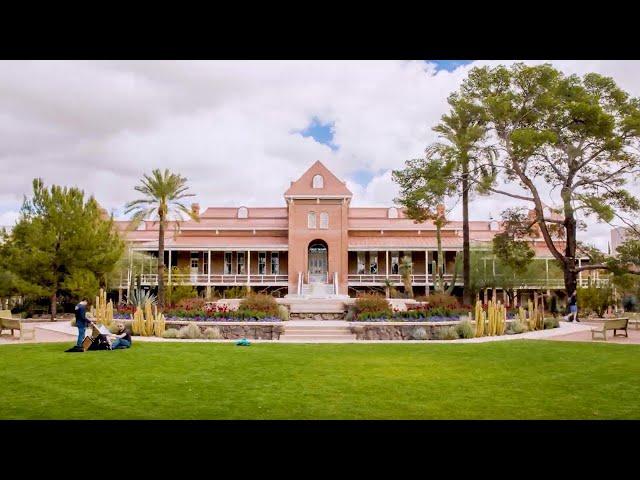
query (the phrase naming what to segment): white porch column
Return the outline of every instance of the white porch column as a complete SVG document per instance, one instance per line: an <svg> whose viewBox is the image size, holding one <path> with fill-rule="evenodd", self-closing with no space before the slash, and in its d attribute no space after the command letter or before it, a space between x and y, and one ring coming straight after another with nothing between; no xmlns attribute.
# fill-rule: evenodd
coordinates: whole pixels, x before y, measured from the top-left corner
<svg viewBox="0 0 640 480"><path fill-rule="evenodd" d="M168 265L169 263L168 270L168 283L171 284L171 278L172 260L172 253L170 249L168 252Z"/></svg>
<svg viewBox="0 0 640 480"><path fill-rule="evenodd" d="M428 254L428 250L425 250L425 295L429 295L429 286L428 269L429 265Z"/></svg>
<svg viewBox="0 0 640 480"><path fill-rule="evenodd" d="M387 280L389 277L389 252L387 249L385 252L385 255L386 253L385 259L386 275L385 273Z"/></svg>
<svg viewBox="0 0 640 480"><path fill-rule="evenodd" d="M548 258L545 258L545 262L546 278L546 285L548 289L549 283L549 271Z"/></svg>
<svg viewBox="0 0 640 480"><path fill-rule="evenodd" d="M578 272L578 283L581 288L582 286L582 271ZM581 258L578 258L578 266L581 267Z"/></svg>
<svg viewBox="0 0 640 480"><path fill-rule="evenodd" d="M209 248L208 253L208 267L207 271L208 273L207 282L210 286L211 282L211 251Z"/></svg>
<svg viewBox="0 0 640 480"><path fill-rule="evenodd" d="M247 284L249 287L250 283L250 263L251 259L250 254L250 250L248 250L247 253Z"/></svg>

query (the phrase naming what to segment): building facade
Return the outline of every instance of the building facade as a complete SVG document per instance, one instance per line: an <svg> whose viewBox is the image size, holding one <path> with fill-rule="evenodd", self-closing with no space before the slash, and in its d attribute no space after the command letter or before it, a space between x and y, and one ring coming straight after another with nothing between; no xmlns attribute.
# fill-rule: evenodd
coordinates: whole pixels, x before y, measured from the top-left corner
<svg viewBox="0 0 640 480"><path fill-rule="evenodd" d="M164 261L168 269L168 281L194 285L208 293L214 288L220 290L231 287L247 285L253 288L293 296L335 295L340 296L353 296L360 290L384 288L390 282L401 287L400 265L403 257L410 257L412 264L412 282L415 294L427 294L433 287L437 254L436 228L431 221L417 223L407 217L402 209L351 207L353 195L342 181L318 161L314 164L284 192L284 205L279 207L210 207L201 212L198 203L191 206L201 221L182 221L178 234L172 232L172 224L167 230ZM133 257L128 277L121 280L121 290L135 283L151 287L157 284L156 268L158 227L153 221L146 221L136 230L130 230L128 221L120 221L116 223L126 236L132 251L149 252L149 265L134 265ZM442 230L441 237L444 254L444 277L446 282L453 282L456 254L462 250L462 221L449 221ZM490 251L493 236L500 231L500 223L493 221L470 221L472 248ZM531 240L538 259L553 260L541 237ZM548 279L522 288L550 288ZM456 277L456 286L462 287L462 274Z"/></svg>

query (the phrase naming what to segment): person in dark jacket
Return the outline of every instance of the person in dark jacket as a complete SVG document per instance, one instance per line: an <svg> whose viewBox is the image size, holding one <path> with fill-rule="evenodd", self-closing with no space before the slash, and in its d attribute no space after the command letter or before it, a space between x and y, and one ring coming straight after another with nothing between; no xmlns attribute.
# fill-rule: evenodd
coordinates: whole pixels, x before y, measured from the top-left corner
<svg viewBox="0 0 640 480"><path fill-rule="evenodd" d="M75 307L75 312L76 326L78 329L78 333L77 346L81 346L84 339L87 326L91 321L86 317L86 308L88 303L86 299L82 299Z"/></svg>
<svg viewBox="0 0 640 480"><path fill-rule="evenodd" d="M575 291L574 291L570 297L568 302L569 310L570 314L569 312L568 318L570 322L577 321L575 322L580 322L580 320L576 317L578 316L577 295Z"/></svg>
<svg viewBox="0 0 640 480"><path fill-rule="evenodd" d="M123 348L127 348L131 347L132 342L130 333L125 328L124 324L120 323L118 326L118 331L116 334L112 334L112 337L115 337L111 345L111 349Z"/></svg>

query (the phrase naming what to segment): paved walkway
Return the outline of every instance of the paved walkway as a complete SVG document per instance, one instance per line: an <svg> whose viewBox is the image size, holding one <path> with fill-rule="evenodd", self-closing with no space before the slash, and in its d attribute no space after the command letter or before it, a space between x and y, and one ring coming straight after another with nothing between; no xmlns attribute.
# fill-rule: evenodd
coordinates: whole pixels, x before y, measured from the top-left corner
<svg viewBox="0 0 640 480"><path fill-rule="evenodd" d="M507 341L523 339L532 340L585 341L591 342L591 330L594 325L585 323L576 323L560 322L560 328L523 333L524 334L452 340L430 340L426 342L417 340L347 340L343 342L337 342L333 341L328 343L458 343L483 343L497 341ZM20 340L17 330L13 337L6 333L0 336L0 344L55 342L62 342L73 343L77 337L77 329L71 326L67 320L58 322L34 322L35 340ZM323 325L331 328L348 326L350 322L340 321L292 320L284 324L298 327ZM237 340L197 340L167 339L155 337L135 337L134 341L151 342L214 342L231 343ZM608 336L607 343L617 343L640 344L640 331L629 328L629 338ZM281 343L277 340L257 340L249 340L253 343ZM304 343L327 343L320 338L314 340L305 340Z"/></svg>

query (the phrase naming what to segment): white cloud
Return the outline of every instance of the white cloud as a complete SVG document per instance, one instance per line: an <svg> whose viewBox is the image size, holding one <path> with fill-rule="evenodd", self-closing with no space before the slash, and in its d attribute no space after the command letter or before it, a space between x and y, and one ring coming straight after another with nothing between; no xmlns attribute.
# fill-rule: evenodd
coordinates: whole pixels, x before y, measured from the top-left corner
<svg viewBox="0 0 640 480"><path fill-rule="evenodd" d="M16 213L35 176L43 177L46 183L76 185L95 196L107 209L119 211L124 203L136 197L133 187L143 173L155 168L169 168L186 175L200 205L283 205L282 192L314 161L320 159L339 176L345 178L357 171L379 172L365 188L350 182L355 205L389 205L398 192L390 177L390 169L400 168L406 159L422 156L425 146L436 138L431 129L446 110L446 97L457 88L472 66L510 62L480 62L436 74L434 65L416 61L301 61L123 62L57 61L0 62L0 168L0 211ZM600 72L611 76L633 95L640 96L640 62L562 61L553 63L567 73ZM314 116L322 122L334 122L336 151L291 131L306 127ZM501 197L477 198L471 206L472 215L480 220L495 216L512 202ZM608 227L597 226L587 234L602 248L606 248Z"/></svg>

